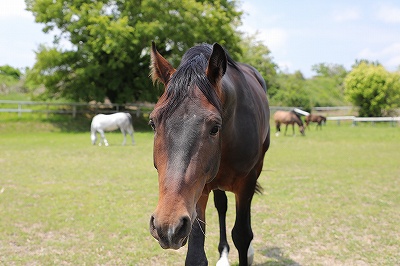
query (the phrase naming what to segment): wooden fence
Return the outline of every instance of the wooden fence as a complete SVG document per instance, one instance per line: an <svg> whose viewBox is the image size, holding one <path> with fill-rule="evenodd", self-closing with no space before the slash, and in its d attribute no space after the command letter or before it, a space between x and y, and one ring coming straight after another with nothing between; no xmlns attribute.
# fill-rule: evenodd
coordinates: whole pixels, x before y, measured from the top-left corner
<svg viewBox="0 0 400 266"><path fill-rule="evenodd" d="M75 118L77 114L85 114L89 113L94 115L100 113L113 113L117 112L124 111L132 113L136 113L137 118L144 113L150 113L153 108L154 108L154 104L146 103L136 103L120 105L121 104L95 104L87 103L89 104L81 103L57 103L47 102L25 101L20 101L0 100L0 113L16 113L20 116L25 113L40 113L48 115L51 114L62 114L71 115Z"/></svg>
<svg viewBox="0 0 400 266"><path fill-rule="evenodd" d="M327 117L327 120L337 121L337 124L340 125L341 121L352 121L352 125L356 126L359 122L371 122L369 123L374 124L377 122L389 122L393 127L396 123L400 123L400 117L365 117L347 116L330 116L332 117Z"/></svg>
<svg viewBox="0 0 400 266"><path fill-rule="evenodd" d="M35 101L22 101L0 100L0 113L17 113L19 117L26 113L40 113L48 115L53 114L62 114L71 115L75 118L77 114L89 114L94 115L100 113L113 113L121 111L129 112L139 117L144 114L150 113L154 109L154 104L148 103L114 104L68 103L37 102ZM360 122L370 122L373 124L376 122L389 122L393 125L400 122L400 117L357 117L353 115L335 115L338 114L346 114L353 113L356 108L349 106L340 106L338 107L317 107L313 108L313 112L327 116L327 120L337 121L337 124L340 125L341 121L352 121L352 125L356 125ZM302 109L299 107L292 107L270 106L271 114L278 110L292 110L296 108Z"/></svg>

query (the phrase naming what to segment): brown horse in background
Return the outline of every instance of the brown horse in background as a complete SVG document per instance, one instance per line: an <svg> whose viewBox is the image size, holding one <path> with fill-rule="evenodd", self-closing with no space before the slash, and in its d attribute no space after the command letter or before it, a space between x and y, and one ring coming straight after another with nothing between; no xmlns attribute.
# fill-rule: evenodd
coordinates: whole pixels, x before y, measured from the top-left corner
<svg viewBox="0 0 400 266"><path fill-rule="evenodd" d="M326 117L319 115L309 114L311 115L306 116L305 119L306 127L308 128L310 122L317 122L316 129L318 129L318 125L322 131L322 123L326 124Z"/></svg>
<svg viewBox="0 0 400 266"><path fill-rule="evenodd" d="M253 237L250 212L253 195L261 189L257 181L263 167L264 155L270 144L269 108L264 80L257 70L251 66L233 61L224 49L217 42L213 45L203 44L190 48L183 56L179 66L176 70L157 50L153 42L151 52L151 65L153 81L159 81L164 84L165 90L150 116L150 124L154 131L154 165L158 172L159 192L158 204L150 219L150 233L164 249L179 249L188 242L188 250L186 258L186 265L208 265L204 247L206 220L205 211L210 192L213 191L215 205L219 214L220 240L218 247L221 261L227 262L229 250L226 234L227 197L225 191L234 192L236 201L236 218L232 233L232 237L239 254L239 265L247 265L252 263L253 251L251 244Z"/></svg>
<svg viewBox="0 0 400 266"><path fill-rule="evenodd" d="M286 135L288 126L289 124L292 125L293 131L293 135L295 135L294 124L297 124L302 135L305 135L303 123L299 115L297 114L293 111L276 111L273 117L276 125L276 136L279 136L280 130L281 132L280 125L282 124L286 124L286 127L284 135Z"/></svg>

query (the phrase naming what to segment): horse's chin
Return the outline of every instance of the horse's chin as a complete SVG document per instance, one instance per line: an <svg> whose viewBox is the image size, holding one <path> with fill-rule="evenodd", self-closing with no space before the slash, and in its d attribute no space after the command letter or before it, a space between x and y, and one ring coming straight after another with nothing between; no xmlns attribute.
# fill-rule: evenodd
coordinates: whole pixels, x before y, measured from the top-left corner
<svg viewBox="0 0 400 266"><path fill-rule="evenodd" d="M172 249L177 250L186 245L188 238L188 236L183 239L184 240L177 242L179 243L173 244L175 243L168 243L168 244L163 242L159 240L158 240L160 247L164 249Z"/></svg>

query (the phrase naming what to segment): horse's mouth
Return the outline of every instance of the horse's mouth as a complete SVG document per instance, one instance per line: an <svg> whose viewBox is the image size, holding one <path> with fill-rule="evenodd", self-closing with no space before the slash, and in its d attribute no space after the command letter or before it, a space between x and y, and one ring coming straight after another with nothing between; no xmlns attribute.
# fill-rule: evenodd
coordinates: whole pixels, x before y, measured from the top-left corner
<svg viewBox="0 0 400 266"><path fill-rule="evenodd" d="M161 248L166 249L172 249L177 250L186 245L189 236L187 236L184 238L180 240L176 243L168 241L169 240L164 241L164 240L158 237L158 235L156 236L152 234L152 235L158 242Z"/></svg>
<svg viewBox="0 0 400 266"><path fill-rule="evenodd" d="M167 237L159 235L157 230L151 220L150 225L150 233L158 242L160 246L164 249L173 249L177 250L186 245L187 242L189 237L190 233L184 237L179 239L175 238L171 239Z"/></svg>

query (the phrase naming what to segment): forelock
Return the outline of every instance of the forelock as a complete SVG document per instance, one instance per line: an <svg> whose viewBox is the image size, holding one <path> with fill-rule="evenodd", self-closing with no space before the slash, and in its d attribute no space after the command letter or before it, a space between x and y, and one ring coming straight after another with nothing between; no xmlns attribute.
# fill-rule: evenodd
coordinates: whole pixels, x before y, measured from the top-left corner
<svg viewBox="0 0 400 266"><path fill-rule="evenodd" d="M205 74L208 63L208 59L212 51L208 45L204 45L198 46L192 48L183 56L181 64L173 75L166 89L166 98L167 104L160 111L160 116L170 116L184 100L192 94L196 86L199 88L208 100L220 112L222 112L221 103L211 83Z"/></svg>

